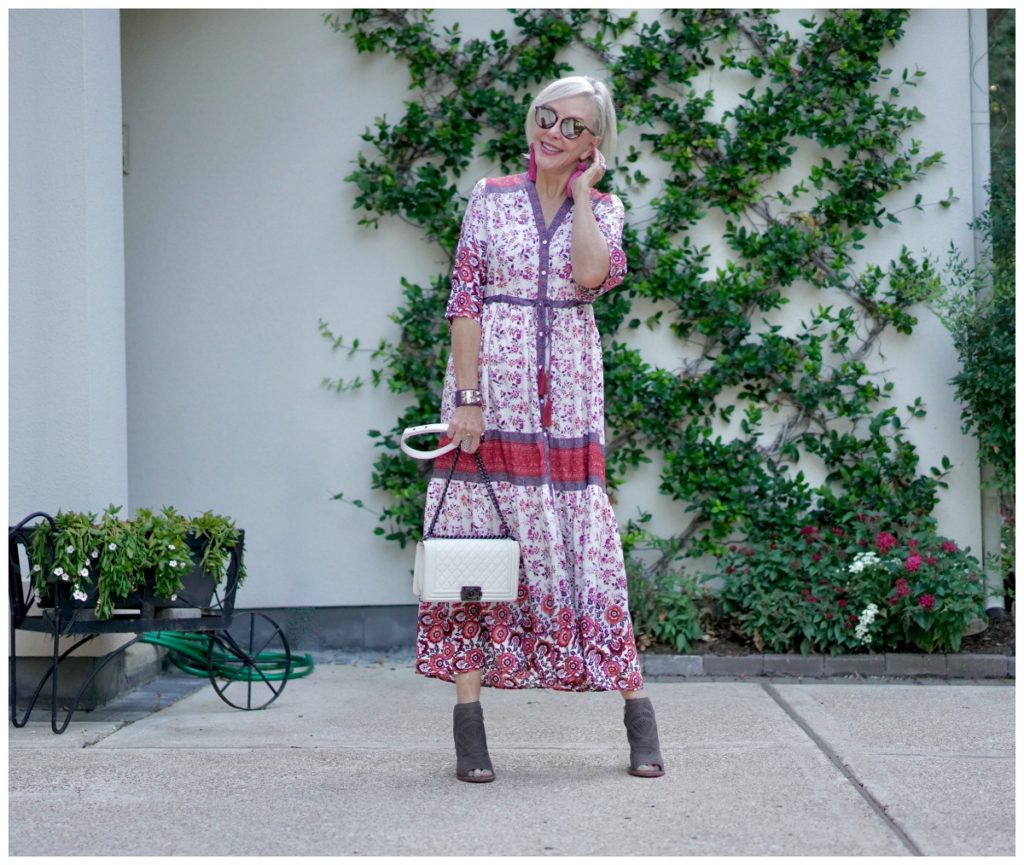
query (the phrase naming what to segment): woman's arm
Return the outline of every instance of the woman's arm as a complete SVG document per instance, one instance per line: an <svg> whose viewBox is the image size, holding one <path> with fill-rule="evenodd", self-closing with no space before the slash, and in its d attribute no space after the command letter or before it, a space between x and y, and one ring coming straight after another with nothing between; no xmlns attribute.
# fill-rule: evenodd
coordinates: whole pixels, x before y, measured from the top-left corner
<svg viewBox="0 0 1024 865"><path fill-rule="evenodd" d="M582 206L578 205L574 209L572 246L571 251L573 280L579 285L586 288L595 289L601 286L607 278L610 270L610 259L608 245L600 231L592 208L588 188Z"/></svg>
<svg viewBox="0 0 1024 865"><path fill-rule="evenodd" d="M598 226L591 202L591 188L597 184L605 172L605 162L603 154L595 148L592 154L593 164L573 183L573 197L575 202L573 222L573 235L571 251L573 278L576 283L584 288L595 289L601 286L609 275L610 261L608 244Z"/></svg>
<svg viewBox="0 0 1024 865"><path fill-rule="evenodd" d="M481 328L478 320L466 317L456 317L451 322L451 334L452 350L457 390L472 389L479 389L478 372L479 354L481 342ZM459 441L468 436L471 440L467 452L473 453L478 449L484 429L483 411L481 406L462 406L456 408L448 429L448 437L455 441Z"/></svg>

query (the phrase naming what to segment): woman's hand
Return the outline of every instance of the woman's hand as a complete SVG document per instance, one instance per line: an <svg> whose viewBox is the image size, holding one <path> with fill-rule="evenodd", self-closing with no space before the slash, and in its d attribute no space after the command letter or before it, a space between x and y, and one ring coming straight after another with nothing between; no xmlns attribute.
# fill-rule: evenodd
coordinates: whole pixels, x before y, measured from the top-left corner
<svg viewBox="0 0 1024 865"><path fill-rule="evenodd" d="M448 428L448 437L454 441L461 442L463 450L471 454L476 452L483 437L484 429L483 411L481 406L469 405L456 408Z"/></svg>
<svg viewBox="0 0 1024 865"><path fill-rule="evenodd" d="M590 167L579 176L573 183L573 200L586 200L589 190L598 184L606 171L606 162L602 152L595 147L589 157L592 161Z"/></svg>

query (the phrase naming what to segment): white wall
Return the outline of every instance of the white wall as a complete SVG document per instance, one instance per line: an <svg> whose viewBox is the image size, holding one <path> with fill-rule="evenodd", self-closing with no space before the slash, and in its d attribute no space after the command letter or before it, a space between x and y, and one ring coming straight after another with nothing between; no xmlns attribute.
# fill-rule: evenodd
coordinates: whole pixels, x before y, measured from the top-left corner
<svg viewBox="0 0 1024 865"><path fill-rule="evenodd" d="M12 524L34 510L102 510L107 504L127 502L126 411L119 17L115 10L15 11L9 17L10 76L9 99L9 514Z"/></svg>
<svg viewBox="0 0 1024 865"><path fill-rule="evenodd" d="M407 78L404 66L385 57L357 55L348 37L334 34L315 11L132 11L122 12L124 116L130 131L130 174L125 178L129 429L130 506L173 504L188 513L209 508L233 515L246 531L250 578L239 601L247 607L408 603L411 554L372 536L375 517L328 499L338 490L379 509L383 502L368 486L375 450L365 430L389 427L400 405L383 390L336 396L320 388L323 376L366 374L369 362L332 357L316 326L319 317L368 346L397 332L386 316L400 303L400 276L425 280L443 268L439 253L397 219L374 231L358 227L353 188L342 180L362 146L359 134L378 114L399 117ZM927 68L928 76L905 96L927 116L914 132L929 150L944 150L947 162L904 194L908 205L917 191L936 203L952 185L962 198L950 211L903 212L904 225L883 231L867 257L883 265L904 245L941 256L951 240L970 251L972 165L966 12L915 11L889 65ZM945 332L922 311L922 325L912 339L891 339L873 365L897 383L899 407L923 394L930 416L910 429L921 450L923 471L946 453L959 467L938 511L944 531L978 550L980 546L980 514L973 440L963 437L948 382L956 361ZM438 13L474 33L507 25L507 13L469 10ZM643 474L622 493L621 520L655 499Z"/></svg>

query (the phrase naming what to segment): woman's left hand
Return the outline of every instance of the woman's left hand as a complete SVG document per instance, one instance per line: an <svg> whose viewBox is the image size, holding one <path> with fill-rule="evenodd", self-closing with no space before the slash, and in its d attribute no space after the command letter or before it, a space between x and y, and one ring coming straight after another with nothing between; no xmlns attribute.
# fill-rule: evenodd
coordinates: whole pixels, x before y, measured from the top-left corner
<svg viewBox="0 0 1024 865"><path fill-rule="evenodd" d="M594 187L599 183L606 171L606 161L600 150L595 147L590 158L593 160L589 168L580 175L573 183L573 197L585 196L588 190Z"/></svg>

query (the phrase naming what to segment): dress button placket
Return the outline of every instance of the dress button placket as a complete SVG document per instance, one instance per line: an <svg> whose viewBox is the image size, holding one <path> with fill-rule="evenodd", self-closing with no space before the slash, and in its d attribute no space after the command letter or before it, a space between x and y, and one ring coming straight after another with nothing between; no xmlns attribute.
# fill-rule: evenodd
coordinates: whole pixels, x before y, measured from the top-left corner
<svg viewBox="0 0 1024 865"><path fill-rule="evenodd" d="M549 305L547 301L547 280L549 251L548 246L548 238L542 236L540 252L540 275L538 297L539 302L538 309L538 395L541 413L541 427L546 436L551 422L551 409L546 366L547 343L549 324Z"/></svg>

